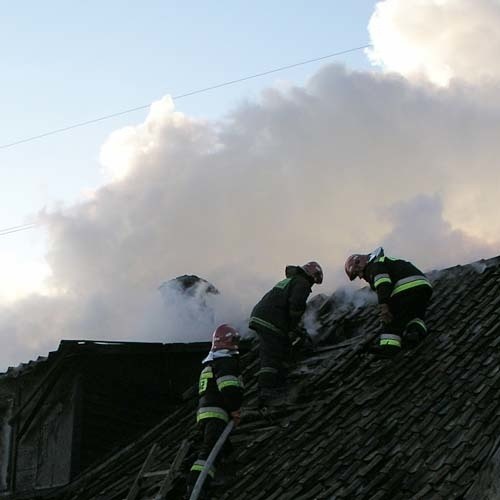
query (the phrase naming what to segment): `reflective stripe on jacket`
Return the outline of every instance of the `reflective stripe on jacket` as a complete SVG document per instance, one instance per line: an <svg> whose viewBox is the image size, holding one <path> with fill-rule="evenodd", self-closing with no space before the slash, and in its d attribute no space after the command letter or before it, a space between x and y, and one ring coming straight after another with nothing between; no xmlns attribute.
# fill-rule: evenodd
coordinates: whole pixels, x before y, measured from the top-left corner
<svg viewBox="0 0 500 500"><path fill-rule="evenodd" d="M218 418L227 422L232 411L238 410L241 406L243 395L243 383L240 376L239 357L237 354L213 359L205 363L200 374L198 390L199 394L199 406L197 414L197 422L201 421L207 418Z"/></svg>
<svg viewBox="0 0 500 500"><path fill-rule="evenodd" d="M410 262L401 259L397 259L383 255L383 251L367 264L364 273L364 277L368 282L373 290L377 292L379 303L387 303L393 296L417 287L424 286L432 288L432 286L426 275Z"/></svg>
<svg viewBox="0 0 500 500"><path fill-rule="evenodd" d="M277 283L270 291L265 294L252 310L249 326L255 330L263 329L276 333L280 332L286 334L296 328L299 323L306 308L307 300L312 291L312 282L310 277L298 266L287 266L285 270L286 278Z"/></svg>

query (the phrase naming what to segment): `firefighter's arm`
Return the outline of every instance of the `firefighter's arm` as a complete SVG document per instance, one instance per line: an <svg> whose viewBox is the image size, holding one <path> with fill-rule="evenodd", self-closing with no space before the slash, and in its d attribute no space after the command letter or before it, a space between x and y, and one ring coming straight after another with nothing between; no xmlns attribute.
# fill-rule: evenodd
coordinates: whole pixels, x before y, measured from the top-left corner
<svg viewBox="0 0 500 500"><path fill-rule="evenodd" d="M229 359L225 358L225 367L219 367L217 362L216 364L215 375L218 389L223 398L226 409L231 413L240 409L243 398L243 383L239 373L238 361L235 359Z"/></svg>
<svg viewBox="0 0 500 500"><path fill-rule="evenodd" d="M307 300L311 292L311 286L304 281L298 280L292 284L288 301L290 324L290 330L294 330L298 325L305 311Z"/></svg>
<svg viewBox="0 0 500 500"><path fill-rule="evenodd" d="M393 289L393 284L389 274L386 265L382 262L378 262L370 266L369 273L369 280L373 288L377 292L378 300L379 304L386 304L389 300L391 293Z"/></svg>
<svg viewBox="0 0 500 500"><path fill-rule="evenodd" d="M389 304L383 303L379 305L379 315L381 320L383 324L387 324L392 322L393 318L393 316L389 308Z"/></svg>

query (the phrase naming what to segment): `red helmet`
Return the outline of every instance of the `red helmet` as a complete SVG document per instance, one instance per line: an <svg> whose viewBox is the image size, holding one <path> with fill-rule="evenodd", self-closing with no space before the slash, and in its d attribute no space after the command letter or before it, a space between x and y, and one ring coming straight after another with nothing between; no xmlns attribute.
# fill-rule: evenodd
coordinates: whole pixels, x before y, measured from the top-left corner
<svg viewBox="0 0 500 500"><path fill-rule="evenodd" d="M323 272L321 267L318 262L313 261L311 261L300 267L306 272L307 276L308 275L313 279L315 283L320 284L323 282Z"/></svg>
<svg viewBox="0 0 500 500"><path fill-rule="evenodd" d="M349 256L345 263L345 271L350 280L353 281L357 277L361 277L363 271L368 261L368 256L360 254L354 254Z"/></svg>
<svg viewBox="0 0 500 500"><path fill-rule="evenodd" d="M230 326L226 324L222 324L217 327L213 334L211 351L214 351L224 349L237 350L240 336L237 330Z"/></svg>

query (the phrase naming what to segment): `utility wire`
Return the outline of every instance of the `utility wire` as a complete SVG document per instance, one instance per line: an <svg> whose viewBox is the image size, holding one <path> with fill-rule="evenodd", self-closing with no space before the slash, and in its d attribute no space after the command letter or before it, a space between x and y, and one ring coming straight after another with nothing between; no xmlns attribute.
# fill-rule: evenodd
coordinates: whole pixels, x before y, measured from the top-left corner
<svg viewBox="0 0 500 500"><path fill-rule="evenodd" d="M2 236L13 233L26 230L35 228L38 225L34 223L30 224L26 224L21 226L15 226L8 228L0 229L0 236Z"/></svg>
<svg viewBox="0 0 500 500"><path fill-rule="evenodd" d="M29 223L25 224L16 226L7 227L7 228L0 229L0 233L5 231L16 230L20 228L24 228L26 226L30 226L34 224L35 223Z"/></svg>
<svg viewBox="0 0 500 500"><path fill-rule="evenodd" d="M259 77L264 76L319 61L371 47L371 43L365 45L333 53L323 56L280 67L270 70L233 80L189 92L172 97L173 100L177 100L194 95L199 94ZM49 136L109 119L144 109L149 108L151 104L147 104L115 113L103 116L90 120L74 124L63 128L55 129L45 133L32 136L13 142L0 145L0 149L6 149L20 144L29 142ZM33 223L0 229L0 236L2 236L17 232L35 228L38 225Z"/></svg>
<svg viewBox="0 0 500 500"><path fill-rule="evenodd" d="M206 92L252 79L264 76L319 61L368 48L371 44L361 46L333 53L323 56L280 67L270 70L207 87L182 94L172 97L173 100L178 100L187 97ZM133 112L149 108L151 104L149 104L136 107L125 110L78 123L22 139L13 142L0 145L0 149L6 149L21 144L29 142L49 136L92 124Z"/></svg>

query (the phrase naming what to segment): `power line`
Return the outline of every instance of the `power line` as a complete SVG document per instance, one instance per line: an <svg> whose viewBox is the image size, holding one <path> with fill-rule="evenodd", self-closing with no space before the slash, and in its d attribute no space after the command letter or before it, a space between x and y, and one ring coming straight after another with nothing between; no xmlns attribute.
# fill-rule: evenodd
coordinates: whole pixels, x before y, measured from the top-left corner
<svg viewBox="0 0 500 500"><path fill-rule="evenodd" d="M252 79L264 76L319 61L334 57L368 48L372 44L367 44L362 46L357 47L315 58L284 66L248 76L192 91L172 97L173 100L178 100L187 97L206 92ZM49 136L92 124L133 112L145 109L150 107L151 103L149 104L127 109L122 111L81 122L61 128L52 130L44 133L32 136L9 143L0 145L0 149L6 149L21 144L29 142Z"/></svg>
<svg viewBox="0 0 500 500"><path fill-rule="evenodd" d="M38 225L34 223L30 224L28 224L1 229L0 230L0 236L2 236L17 232L35 228Z"/></svg>
<svg viewBox="0 0 500 500"><path fill-rule="evenodd" d="M333 53L323 56L280 67L248 76L207 87L171 97L174 101L187 97L206 92L252 79L264 76L315 62L368 48L372 44L365 45ZM0 149L6 149L24 143L29 142L46 137L109 119L137 111L149 108L151 104L149 104L127 109L119 112L103 116L61 128L52 130L48 132L29 137L13 142L0 145ZM14 226L0 229L0 236L2 236L17 232L35 228L38 224L33 223L29 224Z"/></svg>
<svg viewBox="0 0 500 500"><path fill-rule="evenodd" d="M0 233L5 231L16 230L20 228L24 228L26 226L30 226L36 224L34 223L27 223L21 225L8 227L6 228L0 229Z"/></svg>

